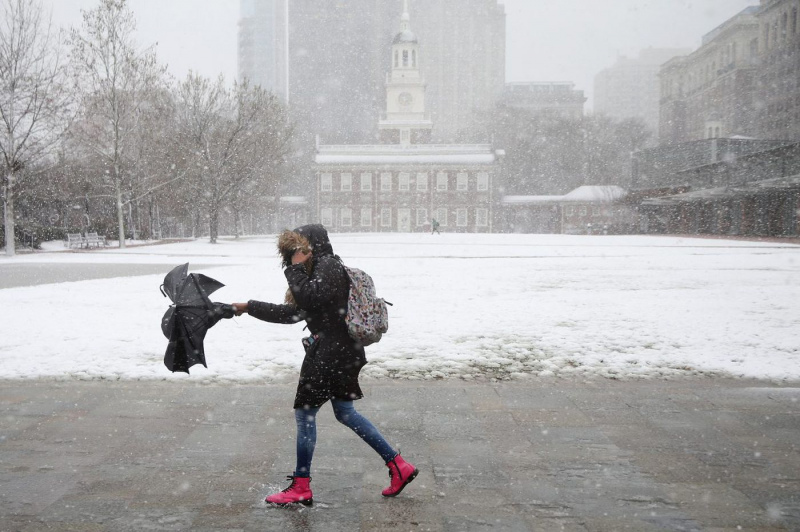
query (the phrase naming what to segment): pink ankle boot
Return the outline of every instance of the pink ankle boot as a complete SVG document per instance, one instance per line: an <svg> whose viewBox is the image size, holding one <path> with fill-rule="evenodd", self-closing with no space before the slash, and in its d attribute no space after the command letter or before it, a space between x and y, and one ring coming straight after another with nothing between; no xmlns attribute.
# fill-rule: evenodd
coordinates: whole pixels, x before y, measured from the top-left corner
<svg viewBox="0 0 800 532"><path fill-rule="evenodd" d="M290 504L299 503L309 507L313 503L312 492L310 488L310 477L304 477L288 476L287 479L292 481L291 485L279 493L268 496L265 500L266 502L280 506L285 506Z"/></svg>
<svg viewBox="0 0 800 532"><path fill-rule="evenodd" d="M418 469L414 466L406 461L398 454L386 464L389 469L390 480L391 480L390 486L383 490L382 495L386 497L393 497L399 494L418 474Z"/></svg>

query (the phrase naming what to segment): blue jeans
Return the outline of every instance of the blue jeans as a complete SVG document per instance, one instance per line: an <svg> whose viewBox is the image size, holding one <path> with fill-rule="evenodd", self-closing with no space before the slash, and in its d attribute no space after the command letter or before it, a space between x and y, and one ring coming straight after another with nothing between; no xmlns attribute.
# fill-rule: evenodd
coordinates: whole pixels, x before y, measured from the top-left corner
<svg viewBox="0 0 800 532"><path fill-rule="evenodd" d="M398 454L386 441L375 426L368 420L356 411L353 405L353 401L344 401L333 399L331 401L336 419L341 423L350 428L377 452L382 458L386 464ZM297 462L294 475L298 477L309 477L311 464L316 443L316 416L321 408L295 409L295 417L297 425Z"/></svg>

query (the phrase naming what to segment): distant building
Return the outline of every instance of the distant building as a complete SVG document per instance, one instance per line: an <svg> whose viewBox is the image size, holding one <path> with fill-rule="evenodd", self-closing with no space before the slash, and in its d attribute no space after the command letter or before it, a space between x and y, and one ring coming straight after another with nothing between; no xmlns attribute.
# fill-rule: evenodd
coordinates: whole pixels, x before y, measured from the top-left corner
<svg viewBox="0 0 800 532"><path fill-rule="evenodd" d="M253 85L257 85L280 96L285 100L287 92L286 36L286 0L241 0L238 39L238 77L240 81L247 80Z"/></svg>
<svg viewBox="0 0 800 532"><path fill-rule="evenodd" d="M581 186L564 195L536 196L506 196L502 197L503 215L503 230L517 233L562 234L619 234L630 233L635 228L637 220L635 208L624 201L628 193L619 186Z"/></svg>
<svg viewBox="0 0 800 532"><path fill-rule="evenodd" d="M594 112L618 119L641 118L652 131L657 132L659 127L659 117L660 85L658 77L660 66L674 57L688 54L691 49L660 49L650 48L641 51L637 58L620 57L614 65L599 72L594 78Z"/></svg>
<svg viewBox="0 0 800 532"><path fill-rule="evenodd" d="M687 168L675 174L674 182L683 184L678 193L645 199L639 207L641 232L649 233L741 235L751 236L796 237L800 234L800 143L793 143L711 163Z"/></svg>
<svg viewBox="0 0 800 532"><path fill-rule="evenodd" d="M799 19L800 0L762 0L758 20L760 67L756 85L759 99L758 114L758 134L763 138L775 138L800 140L800 23Z"/></svg>
<svg viewBox="0 0 800 532"><path fill-rule="evenodd" d="M735 136L758 137L756 81L758 74L758 6L753 6L745 9L704 36L701 47L688 56L675 58L664 65L661 71L661 116L659 139L661 143L677 143L703 139Z"/></svg>
<svg viewBox="0 0 800 532"><path fill-rule="evenodd" d="M694 168L722 162L731 163L744 156L783 146L790 143L789 141L776 141L740 138L714 138L675 144L666 144L635 152L632 156L631 190L658 195L658 191L672 193L677 190L687 190L691 188L702 188L703 184L696 182L687 182L685 171Z"/></svg>
<svg viewBox="0 0 800 532"><path fill-rule="evenodd" d="M536 115L578 120L583 117L586 98L583 91L575 89L574 82L517 82L506 84L502 99L503 103L509 107L523 109L531 112Z"/></svg>
<svg viewBox="0 0 800 532"><path fill-rule="evenodd" d="M434 125L427 111L426 84L421 71L425 58L421 41L411 29L409 13L405 11L402 16L400 29L391 44L391 67L384 90L385 111L377 122L385 144L318 145L313 168L316 179L317 219L334 232L405 232L430 231L432 218L439 222L441 231L462 232L492 232L494 225L495 207L494 184L503 153L490 145L428 144L429 133Z"/></svg>
<svg viewBox="0 0 800 532"><path fill-rule="evenodd" d="M391 60L387 53L398 18L403 11L404 0L242 0L242 20L240 24L240 76L261 81L262 72L274 70L262 84L277 87L288 86L288 98L293 116L305 128L317 132L325 142L375 142L381 134L374 119L383 106L385 75ZM476 113L491 109L502 92L505 80L505 15L503 6L495 0L405 0L415 16L415 32L424 44L425 61L419 65L421 75L427 82L426 107L435 127L430 131L434 142L452 142L473 125Z"/></svg>

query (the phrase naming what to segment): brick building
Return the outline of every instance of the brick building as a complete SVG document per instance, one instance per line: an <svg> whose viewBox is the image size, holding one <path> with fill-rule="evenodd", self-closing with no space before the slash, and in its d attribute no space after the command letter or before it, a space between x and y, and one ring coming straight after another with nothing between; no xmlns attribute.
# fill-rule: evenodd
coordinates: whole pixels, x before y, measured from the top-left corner
<svg viewBox="0 0 800 532"><path fill-rule="evenodd" d="M423 51L418 38L411 28L407 5L401 19L401 26L391 45L391 69L385 84L385 110L377 122L383 144L359 145L317 145L313 169L316 181L316 218L332 231L361 232L409 232L430 230L431 219L436 219L441 225L441 230L463 232L491 232L494 226L495 204L494 187L503 152L493 149L491 145L427 144L435 124L431 119L426 106L426 81L422 75Z"/></svg>

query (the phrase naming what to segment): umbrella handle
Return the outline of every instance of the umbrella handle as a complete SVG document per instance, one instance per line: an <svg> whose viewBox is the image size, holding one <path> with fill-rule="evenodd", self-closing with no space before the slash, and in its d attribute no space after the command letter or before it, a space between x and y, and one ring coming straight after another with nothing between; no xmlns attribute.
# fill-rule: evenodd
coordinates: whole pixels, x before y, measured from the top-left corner
<svg viewBox="0 0 800 532"><path fill-rule="evenodd" d="M164 292L163 287L165 285L161 284L159 288L161 292L164 297L167 297L167 294Z"/></svg>

